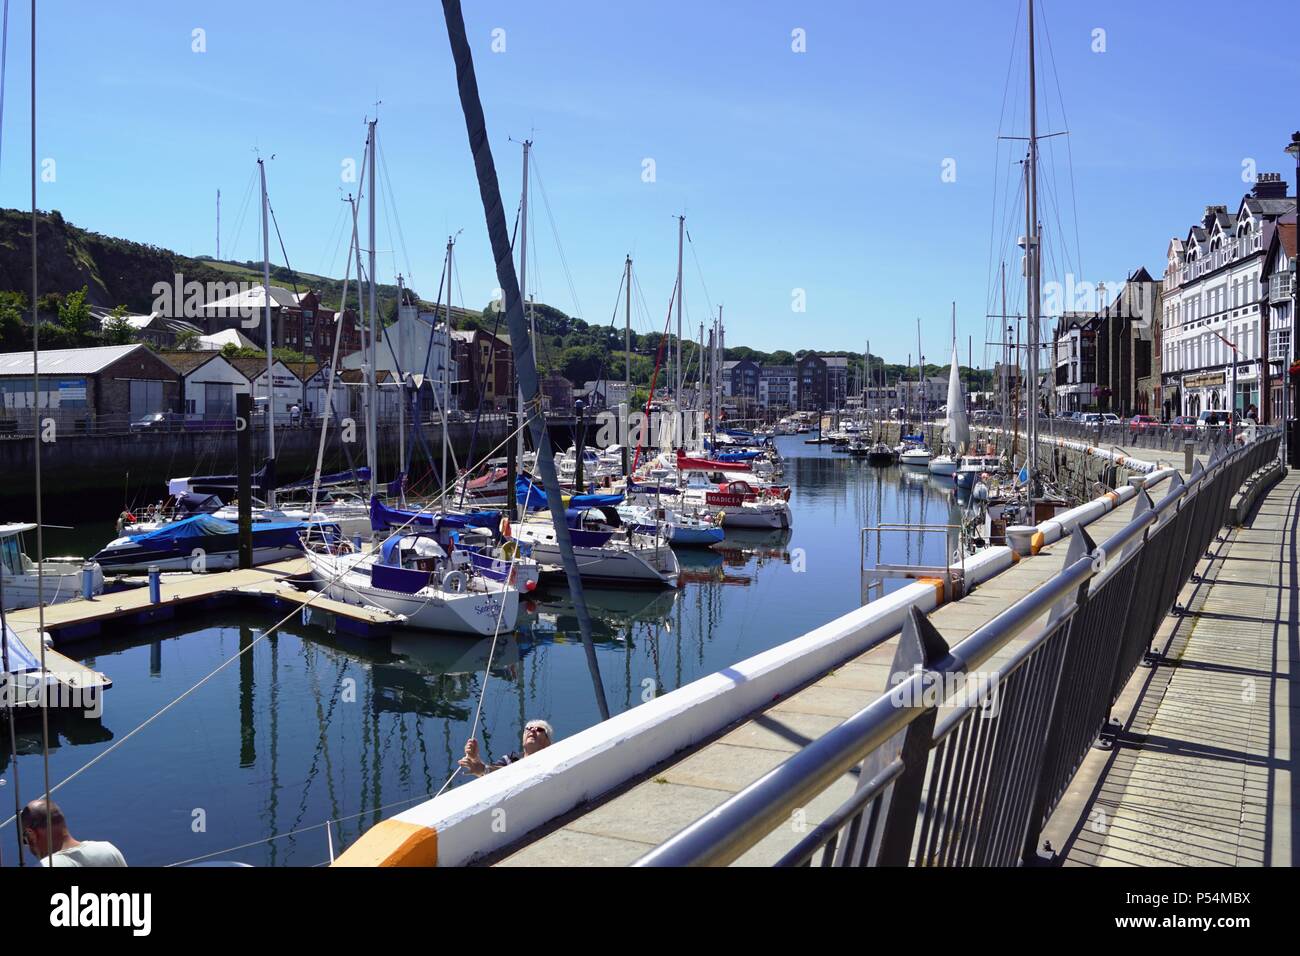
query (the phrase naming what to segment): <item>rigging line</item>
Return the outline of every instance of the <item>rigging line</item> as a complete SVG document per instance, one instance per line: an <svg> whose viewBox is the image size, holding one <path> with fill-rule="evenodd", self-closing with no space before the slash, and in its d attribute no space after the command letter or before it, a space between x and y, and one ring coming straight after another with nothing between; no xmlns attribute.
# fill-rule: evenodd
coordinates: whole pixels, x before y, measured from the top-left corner
<svg viewBox="0 0 1300 956"><path fill-rule="evenodd" d="M691 249L693 258L696 265L702 289L705 295L706 301L709 307L709 313L712 318L715 314L715 310L712 304L711 299L700 263L697 252L690 234L690 230L686 228L685 233L687 242Z"/></svg>
<svg viewBox="0 0 1300 956"><path fill-rule="evenodd" d="M235 234L233 242L228 242L228 247L232 252L232 260L237 261L239 242L242 236L242 230L251 201L255 181L257 177L257 170L255 165L250 173L244 196L237 215L235 226Z"/></svg>
<svg viewBox="0 0 1300 956"><path fill-rule="evenodd" d="M392 216L397 229L398 236L407 270L408 277L415 277L412 269L405 239L397 209L395 194L391 185L391 179L386 164L385 153L380 145L377 152L384 178L387 194L392 197ZM391 225L390 227L390 243L391 241Z"/></svg>
<svg viewBox="0 0 1300 956"><path fill-rule="evenodd" d="M340 248L347 232L344 219L345 211L340 205L335 222L330 231L329 236L324 246L328 249L332 241L334 250L323 273L324 276L331 276L337 263Z"/></svg>
<svg viewBox="0 0 1300 956"><path fill-rule="evenodd" d="M40 655L40 670L43 678L40 704L42 729L43 773L47 832L53 832L49 762L49 717L48 684L43 679L47 673L44 616L45 607L43 569L44 564L41 451L41 428L34 430L34 471L37 555L38 640ZM31 223L32 309L33 351L33 413L39 416L40 396L39 367L38 262L37 141L36 0L30 0L30 67ZM52 866L53 843L47 840L46 866Z"/></svg>
<svg viewBox="0 0 1300 956"><path fill-rule="evenodd" d="M537 167L536 150L531 150L530 155L530 161L544 205L557 247L562 267L577 314L574 318L580 318L586 315L580 303L555 222L545 187Z"/></svg>
<svg viewBox="0 0 1300 956"><path fill-rule="evenodd" d="M986 274L989 284L987 288L986 303L992 302L993 286L991 274L994 251L993 245L997 212L998 177L997 170L1000 165L998 161L1001 154L1001 141L995 138L995 150L992 203L989 242L990 242L988 262L986 266ZM1011 75L1016 59L1015 55L1019 33L1021 3L1017 6L1010 49L1008 53L1007 68L1004 84L1003 96L1000 108L997 128L1000 132L1004 127L1008 92L1011 87Z"/></svg>
<svg viewBox="0 0 1300 956"><path fill-rule="evenodd" d="M1066 139L1067 160L1070 176L1071 195L1076 239L1076 268L1082 275L1081 248L1081 242L1079 234L1077 200L1077 195L1075 189L1074 170L1072 158L1072 147L1070 143L1070 138L1067 134ZM1046 23L1046 18L1044 14L1039 14L1043 17L1044 33L1047 40L1048 51L1059 103L1063 128L1069 130L1069 123L1066 114L1063 94L1061 89L1059 75L1051 39L1051 33Z"/></svg>
<svg viewBox="0 0 1300 956"><path fill-rule="evenodd" d="M12 767L16 841L18 856L18 865L21 869L26 866L22 850L23 836L19 818L21 806L20 797L21 788L16 745L16 722L12 698L8 708L8 720L10 751L10 763ZM0 135L3 129L3 109L7 72L7 51L9 8L9 0L4 0L3 21L3 37L0 41ZM4 610L3 573L0 571L0 674L9 675L9 632Z"/></svg>

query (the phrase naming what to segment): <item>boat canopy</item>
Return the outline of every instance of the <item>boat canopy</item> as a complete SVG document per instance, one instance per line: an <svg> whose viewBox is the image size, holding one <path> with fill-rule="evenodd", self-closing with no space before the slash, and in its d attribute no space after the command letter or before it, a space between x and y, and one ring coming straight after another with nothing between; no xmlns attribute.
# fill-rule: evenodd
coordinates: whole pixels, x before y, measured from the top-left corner
<svg viewBox="0 0 1300 956"><path fill-rule="evenodd" d="M522 475L516 479L516 496L520 505L530 511L546 509L550 505L545 491L531 476ZM624 496L620 494L575 494L562 496L563 503L570 508L577 509L592 507L613 507L623 502Z"/></svg>
<svg viewBox="0 0 1300 956"><path fill-rule="evenodd" d="M495 532L500 525L501 513L493 511L468 512L464 514L427 512L389 508L376 496L371 499L370 508L371 525L373 530L384 530L396 526L409 526L434 529L445 528L484 528Z"/></svg>
<svg viewBox="0 0 1300 956"><path fill-rule="evenodd" d="M418 534L395 534L384 541L381 546L381 560L385 565L400 566L398 551L405 542L408 550L413 550L421 557L445 557L446 553L436 541L426 535ZM425 545L424 549L419 548L420 543Z"/></svg>
<svg viewBox="0 0 1300 956"><path fill-rule="evenodd" d="M238 533L238 524L220 519L208 514L201 514L166 524L154 530L126 536L133 542L159 546L219 535L232 535ZM252 530L255 535L262 535L267 532L287 530L297 530L306 526L300 522L259 522L253 522ZM318 527L330 527L330 524L319 524Z"/></svg>
<svg viewBox="0 0 1300 956"><path fill-rule="evenodd" d="M6 623L4 629L8 666L2 669L4 673L15 674L31 671L39 671L40 667L38 659L28 646L24 643Z"/></svg>
<svg viewBox="0 0 1300 956"><path fill-rule="evenodd" d="M0 525L0 538L13 536L34 530L38 526L34 523L16 523Z"/></svg>

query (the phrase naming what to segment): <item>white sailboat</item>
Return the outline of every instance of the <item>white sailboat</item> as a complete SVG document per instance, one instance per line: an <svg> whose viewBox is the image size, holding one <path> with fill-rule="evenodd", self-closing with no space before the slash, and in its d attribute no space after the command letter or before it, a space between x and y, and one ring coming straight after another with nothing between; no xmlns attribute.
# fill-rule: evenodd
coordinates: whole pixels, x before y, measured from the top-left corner
<svg viewBox="0 0 1300 956"><path fill-rule="evenodd" d="M955 307L954 303L953 325L954 331L947 399L947 416L944 431L944 441L951 448L950 452L931 459L928 466L931 473L941 475L955 475L960 467L960 457L970 443L970 430L965 407L965 400L961 384L955 333Z"/></svg>

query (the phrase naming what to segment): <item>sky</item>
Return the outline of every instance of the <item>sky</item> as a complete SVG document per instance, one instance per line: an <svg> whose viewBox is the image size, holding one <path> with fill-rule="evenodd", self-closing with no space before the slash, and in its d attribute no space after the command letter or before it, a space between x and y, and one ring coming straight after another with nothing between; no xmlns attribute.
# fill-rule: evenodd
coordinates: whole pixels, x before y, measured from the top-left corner
<svg viewBox="0 0 1300 956"><path fill-rule="evenodd" d="M464 7L493 154L511 217L519 199L522 138L535 141L528 288L538 299L599 325L614 318L625 254L635 258L637 331L662 329L675 278L679 213L691 237L684 257L686 326L696 329L722 306L729 344L764 349L871 349L893 361L916 360L918 325L927 360L946 364L954 301L962 361L990 364L999 261L1007 261L1008 312L1024 308L1017 238L1024 225L1018 165L1026 129L1025 0L939 0L922 4L743 0L633 2L466 0ZM338 277L344 271L348 164L361 162L367 116L378 115L381 168L376 248L381 282L401 274L426 299L436 296L446 238L457 232L455 304L482 309L497 287L439 2L228 2L209 4L43 0L38 11L37 102L38 205L91 230L198 255L216 252L216 191L221 190L221 256L261 259L257 197L251 193L257 155L267 157L267 184L292 267ZM1141 265L1160 275L1171 235L1183 235L1208 203L1238 204L1251 171L1278 171L1294 184L1294 164L1282 151L1300 117L1289 109L1300 68L1295 15L1215 3L1039 0L1039 133L1069 132L1042 142L1042 209L1046 281L1113 284ZM27 208L30 199L29 5L11 7L0 164L0 205Z"/></svg>

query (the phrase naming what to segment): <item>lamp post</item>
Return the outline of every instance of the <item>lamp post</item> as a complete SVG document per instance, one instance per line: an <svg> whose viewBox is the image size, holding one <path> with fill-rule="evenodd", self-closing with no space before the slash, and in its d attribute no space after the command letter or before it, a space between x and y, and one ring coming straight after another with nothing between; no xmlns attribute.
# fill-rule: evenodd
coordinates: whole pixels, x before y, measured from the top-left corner
<svg viewBox="0 0 1300 956"><path fill-rule="evenodd" d="M1281 450L1283 464L1289 463L1289 452L1290 422L1292 415L1290 387L1291 369L1295 355L1296 334L1300 329L1300 274L1300 254L1292 264L1291 280L1292 290L1292 301L1291 318L1287 349L1285 350L1283 362L1283 396ZM1296 164L1297 223L1300 224L1300 131L1295 131L1285 152L1292 156Z"/></svg>

